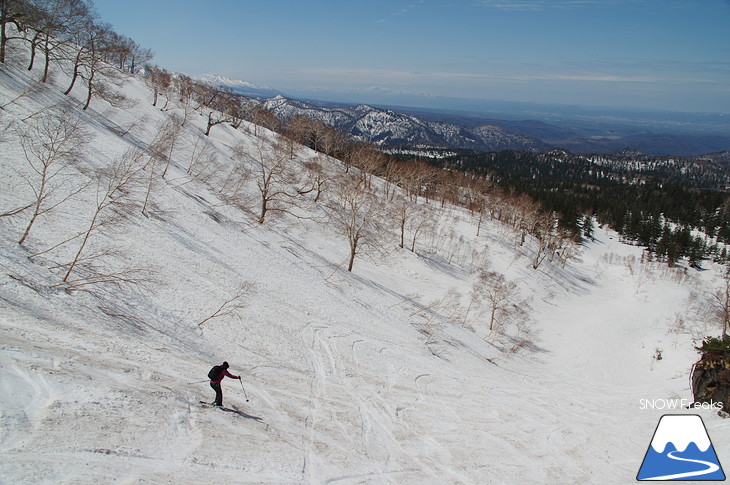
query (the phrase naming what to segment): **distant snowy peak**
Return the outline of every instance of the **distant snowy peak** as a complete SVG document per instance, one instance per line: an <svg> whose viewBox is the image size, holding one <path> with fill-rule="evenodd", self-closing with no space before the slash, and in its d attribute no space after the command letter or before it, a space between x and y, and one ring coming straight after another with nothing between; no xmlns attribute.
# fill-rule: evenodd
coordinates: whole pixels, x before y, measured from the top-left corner
<svg viewBox="0 0 730 485"><path fill-rule="evenodd" d="M241 87L245 88L262 89L253 83L246 81L238 80L234 80L227 77L214 74L205 74L197 77L196 79L202 82L214 85L225 85L233 87Z"/></svg>
<svg viewBox="0 0 730 485"><path fill-rule="evenodd" d="M214 86L218 86L229 89L238 94L243 96L261 98L269 98L283 95L280 91L274 89L266 86L260 86L248 81L236 80L223 76L215 74L204 74L199 76L195 77L196 80Z"/></svg>
<svg viewBox="0 0 730 485"><path fill-rule="evenodd" d="M678 451L682 452L686 450L690 443L694 443L698 447L700 451L704 452L712 445L703 423L700 417L696 415L667 415L662 417L652 440L651 445L657 453L663 453L668 443L672 443Z"/></svg>

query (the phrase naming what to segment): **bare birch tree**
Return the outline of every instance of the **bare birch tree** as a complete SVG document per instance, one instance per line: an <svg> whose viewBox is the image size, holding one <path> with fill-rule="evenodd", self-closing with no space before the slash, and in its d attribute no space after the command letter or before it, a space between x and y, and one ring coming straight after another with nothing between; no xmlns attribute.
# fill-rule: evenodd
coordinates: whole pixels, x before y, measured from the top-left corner
<svg viewBox="0 0 730 485"><path fill-rule="evenodd" d="M161 131L160 138L161 144L163 148L163 156L165 160L165 167L162 173L162 179L166 176L173 158L173 155L179 143L179 139L182 129L181 120L179 116L173 114L165 123Z"/></svg>
<svg viewBox="0 0 730 485"><path fill-rule="evenodd" d="M370 188L372 176L383 172L386 166L387 157L374 146L362 143L364 144L353 144L348 151L347 158L349 165L360 169L358 173L364 180L368 188Z"/></svg>
<svg viewBox="0 0 730 485"><path fill-rule="evenodd" d="M92 237L103 228L115 223L129 216L133 204L129 197L139 183L139 176L142 166L140 162L142 158L142 153L135 150L129 150L110 167L97 172L96 180L97 184L96 197L93 213L87 229L83 233L83 238L71 262L66 264L68 268L63 279L63 283L70 283L70 279L86 248Z"/></svg>
<svg viewBox="0 0 730 485"><path fill-rule="evenodd" d="M415 206L416 205L404 197L396 201L390 205L393 214L395 215L400 234L399 241L399 247L404 249L405 239L405 231L407 223Z"/></svg>
<svg viewBox="0 0 730 485"><path fill-rule="evenodd" d="M329 156L337 158L342 158L342 155L349 143L347 136L344 132L324 125L320 129L320 135L317 144L323 153Z"/></svg>
<svg viewBox="0 0 730 485"><path fill-rule="evenodd" d="M407 224L407 228L410 232L411 236L410 247L411 252L416 252L417 241L428 232L432 232L436 226L436 217L434 211L427 207L416 204Z"/></svg>
<svg viewBox="0 0 730 485"><path fill-rule="evenodd" d="M66 45L67 55L73 66L70 74L71 80L69 85L63 94L68 96L74 88L78 79L81 77L84 66L88 64L91 53L91 44L97 35L93 27L94 19L89 16L81 21L80 29L72 35L70 44ZM68 68L69 63L65 63L61 66Z"/></svg>
<svg viewBox="0 0 730 485"><path fill-rule="evenodd" d="M722 330L721 339L726 340L730 339L730 335L728 335L728 329L730 325L730 264L724 268L719 288L709 294L708 303L707 307L703 308L703 313L707 313L707 321L718 322Z"/></svg>
<svg viewBox="0 0 730 485"><path fill-rule="evenodd" d="M187 169L187 174L192 176L193 178L197 178L200 174L205 172L208 168L215 165L217 161L217 156L213 147L207 139L200 137L196 137L192 146L188 150L184 150L185 153L189 153L189 161Z"/></svg>
<svg viewBox="0 0 730 485"><path fill-rule="evenodd" d="M247 117L253 125L254 132L254 136L259 136L259 126L269 129L273 129L276 125L278 120L275 114L269 110L268 110L261 104L257 104L249 108Z"/></svg>
<svg viewBox="0 0 730 485"><path fill-rule="evenodd" d="M558 227L557 217L551 213L539 213L535 221L531 231L532 235L536 238L537 246L532 262L533 269L537 269L546 258L552 258L555 253L562 247L564 237Z"/></svg>
<svg viewBox="0 0 730 485"><path fill-rule="evenodd" d="M399 241L398 246L404 249L408 233L409 249L415 253L416 242L434 223L434 219L432 210L425 208L417 203L412 201L404 195L388 203L388 209L389 217L393 217L399 232Z"/></svg>
<svg viewBox="0 0 730 485"><path fill-rule="evenodd" d="M8 42L11 38L8 28L11 24L19 31L23 30L22 26L30 19L36 15L36 8L32 3L26 0L0 0L0 63L5 63L6 57L6 51Z"/></svg>
<svg viewBox="0 0 730 485"><path fill-rule="evenodd" d="M110 83L117 85L121 83L120 72L104 59L105 55L114 50L114 32L109 24L91 24L87 29L86 55L81 58L82 63L78 74L86 83L86 99L82 108L85 112L89 108L92 98L96 96L116 106L125 98L110 87Z"/></svg>
<svg viewBox="0 0 730 485"><path fill-rule="evenodd" d="M232 119L226 114L218 111L210 110L208 115L207 128L206 126L205 136L209 136L212 127L231 121Z"/></svg>
<svg viewBox="0 0 730 485"><path fill-rule="evenodd" d="M318 203L321 197L328 179L327 175L321 162L317 160L305 162L304 166L307 171L308 178L307 183L307 187L298 190L299 195L304 195L312 192L316 193L313 202Z"/></svg>
<svg viewBox="0 0 730 485"><path fill-rule="evenodd" d="M63 52L68 43L84 25L85 20L89 18L91 14L88 4L82 0L35 0L37 8L35 17L32 23L37 32L31 43L31 58L28 70L32 70L36 51L39 47L45 58L43 75L41 81L45 83L48 78L50 64L51 60L63 58Z"/></svg>
<svg viewBox="0 0 730 485"><path fill-rule="evenodd" d="M166 100L167 100L164 107L160 109L164 110L169 100L169 92L172 82L172 74L168 71L156 65L148 65L145 70L145 79L151 87L153 91L153 106L157 106L158 100L160 95L165 96Z"/></svg>
<svg viewBox="0 0 730 485"><path fill-rule="evenodd" d="M291 205L299 192L291 185L298 180L292 168L286 145L279 140L270 140L263 135L258 137L255 143L251 173L258 190L260 206L258 222L263 224L269 212L288 212Z"/></svg>
<svg viewBox="0 0 730 485"><path fill-rule="evenodd" d="M161 126L153 140L145 150L148 160L143 167L147 174L147 188L146 193L142 207L142 213L147 217L147 209L153 189L154 184L158 179L157 168L162 162L166 162L164 168L159 175L160 178L164 178L169 168L178 139L180 133L182 129L178 117L172 116Z"/></svg>
<svg viewBox="0 0 730 485"><path fill-rule="evenodd" d="M79 148L89 140L89 134L82 128L79 118L74 118L65 113L49 114L39 118L34 124L20 134L20 141L24 156L34 176L26 179L34 194L33 211L29 221L18 243L23 245L38 217L49 212L67 200L75 191L68 190L61 194L56 194L69 179L70 173L66 172L67 167L79 156Z"/></svg>
<svg viewBox="0 0 730 485"><path fill-rule="evenodd" d="M384 210L383 205L374 192L367 188L366 182L363 178L352 175L346 175L339 182L333 192L329 207L332 219L335 224L336 230L347 239L349 247L348 271L352 271L355 258L362 250L382 248L381 239L381 229Z"/></svg>
<svg viewBox="0 0 730 485"><path fill-rule="evenodd" d="M507 280L502 274L492 271L481 271L474 284L472 294L473 298L487 303L489 318L489 330L492 331L502 323L502 318L512 313L517 307L515 299L517 290L516 284Z"/></svg>
<svg viewBox="0 0 730 485"><path fill-rule="evenodd" d="M182 109L183 113L181 122L181 126L185 126L188 120L195 112L195 82L189 77L182 74L176 74L172 79L172 85L174 90L178 95L178 100Z"/></svg>

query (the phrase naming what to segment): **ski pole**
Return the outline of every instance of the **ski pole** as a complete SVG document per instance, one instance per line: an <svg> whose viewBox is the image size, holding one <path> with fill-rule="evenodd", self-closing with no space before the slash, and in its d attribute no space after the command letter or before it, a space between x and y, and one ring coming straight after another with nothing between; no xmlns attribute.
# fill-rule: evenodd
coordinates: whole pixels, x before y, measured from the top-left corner
<svg viewBox="0 0 730 485"><path fill-rule="evenodd" d="M244 386L243 386L241 377L239 375L239 381L242 387L243 392L246 399L246 402L249 402L249 400L246 393Z"/></svg>
<svg viewBox="0 0 730 485"><path fill-rule="evenodd" d="M201 381L191 382L187 384L190 385L200 383L209 382L209 380L202 380L204 381Z"/></svg>

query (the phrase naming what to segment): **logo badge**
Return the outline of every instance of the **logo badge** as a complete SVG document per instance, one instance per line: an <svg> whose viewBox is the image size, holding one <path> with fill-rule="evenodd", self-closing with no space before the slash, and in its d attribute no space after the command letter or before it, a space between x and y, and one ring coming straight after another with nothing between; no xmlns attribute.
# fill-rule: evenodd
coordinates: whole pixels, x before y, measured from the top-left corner
<svg viewBox="0 0 730 485"><path fill-rule="evenodd" d="M637 480L642 481L684 480L701 481L724 481L726 477L720 464L701 417L697 415L665 415L660 419L637 476Z"/></svg>

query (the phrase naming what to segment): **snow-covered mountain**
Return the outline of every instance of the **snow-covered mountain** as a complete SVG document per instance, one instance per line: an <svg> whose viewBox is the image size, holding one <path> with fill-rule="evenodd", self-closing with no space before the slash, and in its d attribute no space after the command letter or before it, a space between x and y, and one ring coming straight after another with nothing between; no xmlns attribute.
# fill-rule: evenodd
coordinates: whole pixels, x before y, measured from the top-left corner
<svg viewBox="0 0 730 485"><path fill-rule="evenodd" d="M326 106L277 96L264 102L264 106L280 117L285 118L301 115L321 121L358 139L386 146L426 146L482 150L486 151L515 150L538 152L548 149L549 145L535 138L510 132L496 125L485 125L469 127L451 123L424 120L412 115L397 112L390 109L381 109L366 105L348 106Z"/></svg>
<svg viewBox="0 0 730 485"><path fill-rule="evenodd" d="M218 86L228 89L241 96L256 98L269 98L283 94L279 91L267 86L262 87L248 81L236 80L215 74L205 74L194 77L197 81L208 84L212 86Z"/></svg>
<svg viewBox="0 0 730 485"><path fill-rule="evenodd" d="M722 152L712 153L696 157L696 159L701 160L706 160L715 162L721 164L725 166L730 166L730 151L724 151Z"/></svg>
<svg viewBox="0 0 730 485"><path fill-rule="evenodd" d="M26 70L27 53L14 51L0 71L0 378L0 481L5 484L104 483L355 484L632 483L664 407L642 407L644 397L664 404L691 398L687 376L696 355L692 338L718 333L712 322L697 316L694 304L705 302L702 290L715 288L717 267L706 271L641 262L642 249L622 244L616 234L601 228L571 257L531 266L538 242L495 220L483 220L465 208L418 199L413 208L427 227L413 252L399 247L394 219L379 211L381 245L357 260L354 273L345 270L350 247L332 217L342 174L355 175L338 161L297 145L281 159L292 163L282 189L301 189L313 174L307 167L317 164L326 183L321 202L304 193L294 205L259 224L260 187L251 175L260 160L277 150L278 135L258 126L220 124L204 137L209 111L196 111L173 94L164 111L152 105L153 94L143 80L122 74L111 103L95 96L85 112L82 88L63 95L70 79L56 68L49 83L38 83L39 72ZM490 331L487 298L474 296L483 269L501 275L522 313L499 331ZM36 221L23 244L18 244L31 219L42 173L37 161L49 139L74 141L62 147ZM225 412L200 404L214 397L206 376L211 366L226 360L243 381L223 380ZM730 462L730 424L711 410L700 410L722 463ZM362 130L395 115L359 106ZM375 178L372 187L393 202L403 194ZM109 198L103 196L114 179L125 184ZM64 282L71 261L80 253L79 268ZM327 116L349 116L334 109Z"/></svg>

